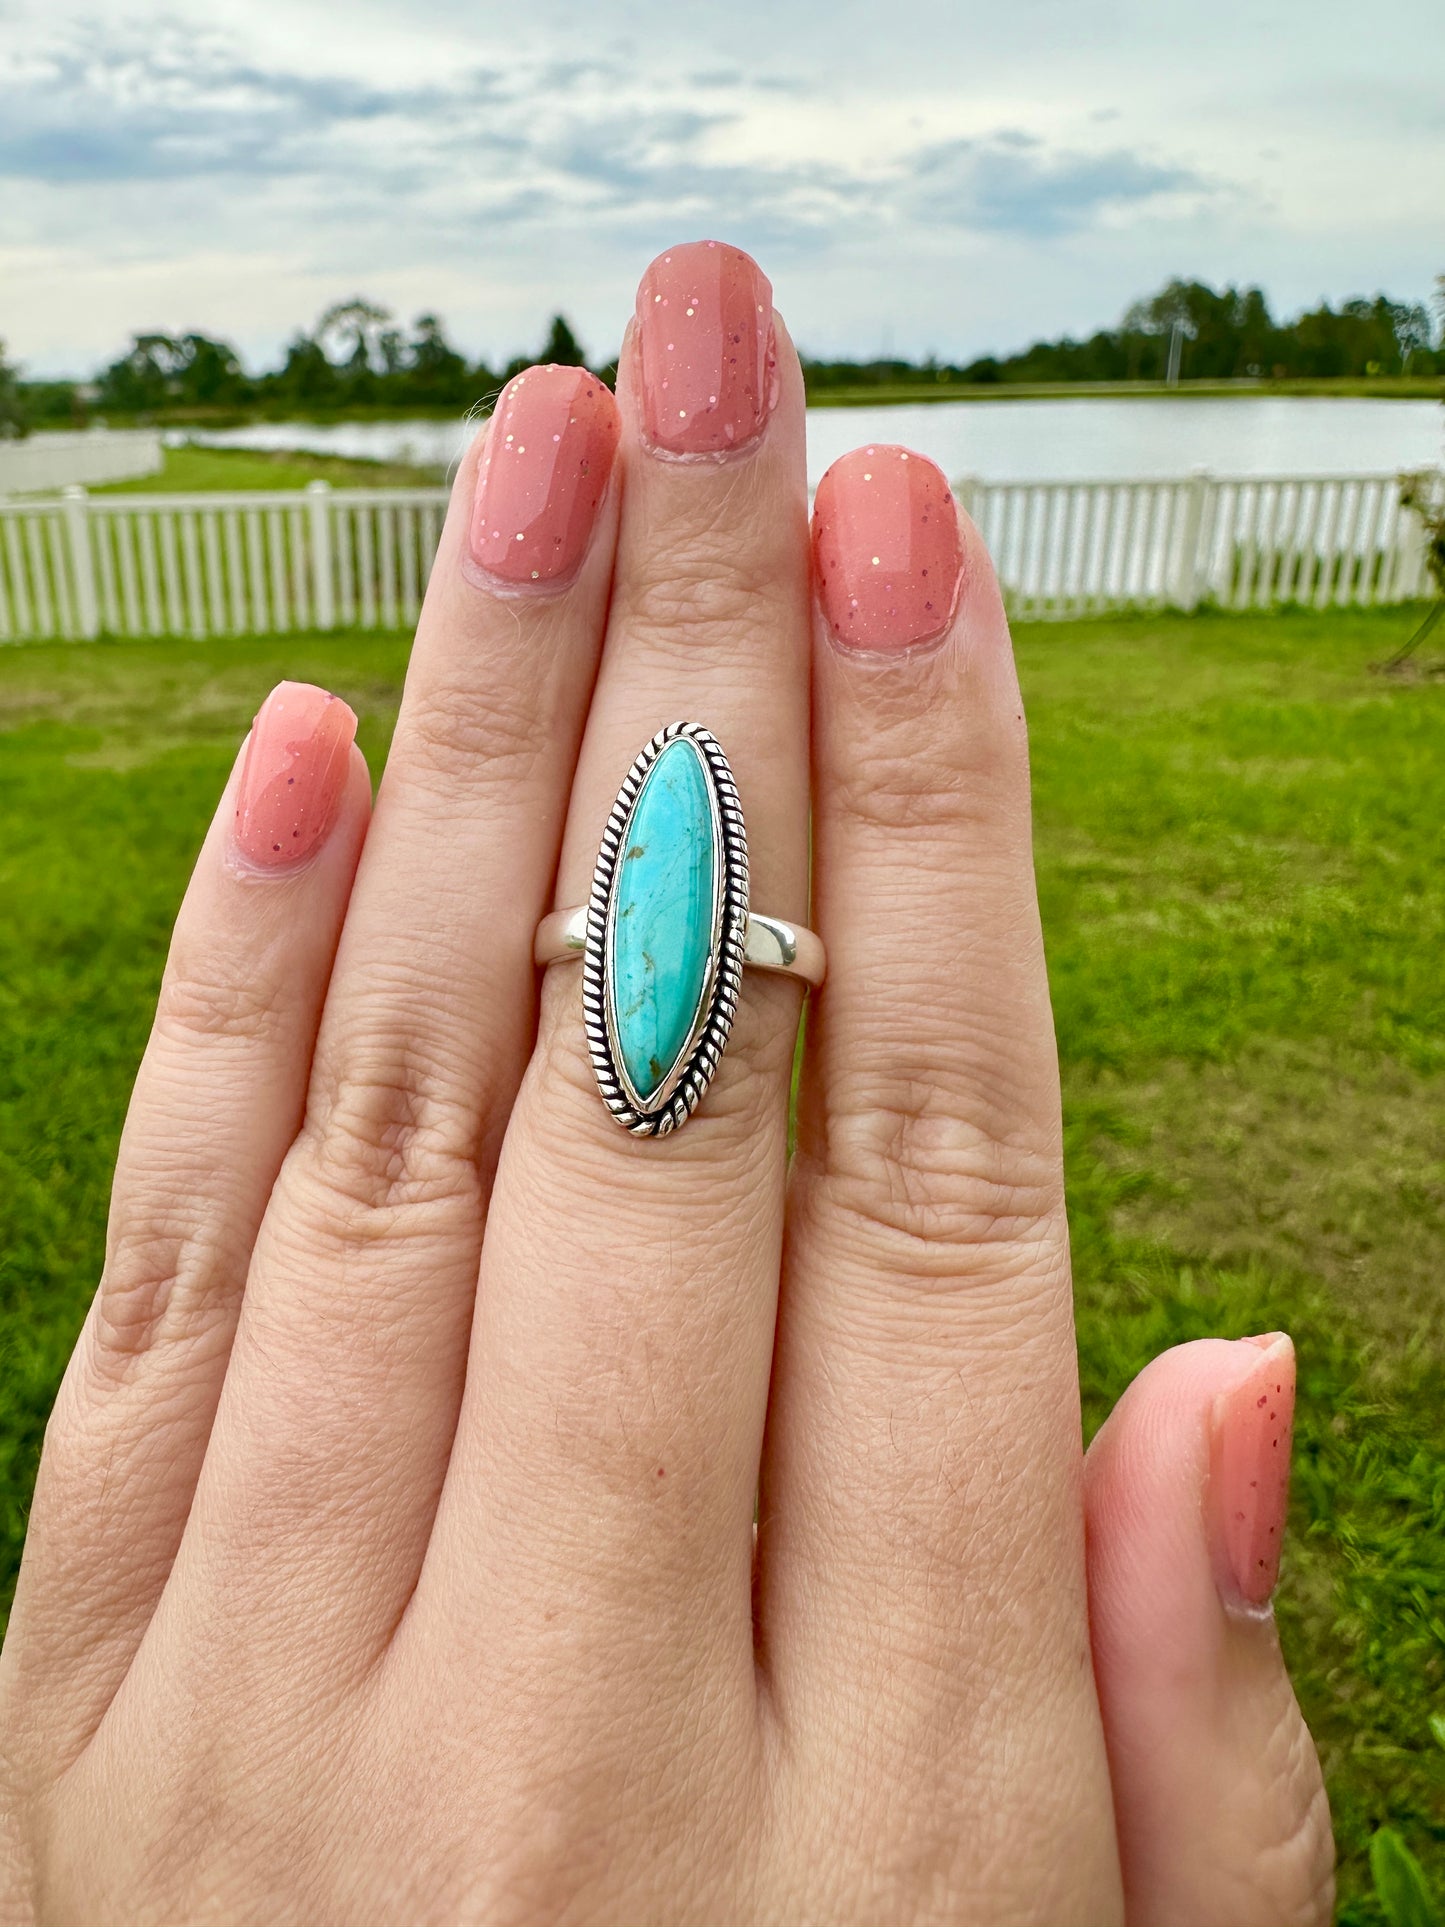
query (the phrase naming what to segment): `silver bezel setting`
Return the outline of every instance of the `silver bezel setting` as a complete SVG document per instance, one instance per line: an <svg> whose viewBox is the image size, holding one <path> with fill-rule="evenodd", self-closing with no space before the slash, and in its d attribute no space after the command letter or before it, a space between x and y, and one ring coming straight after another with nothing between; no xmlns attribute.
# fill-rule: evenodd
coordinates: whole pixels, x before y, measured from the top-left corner
<svg viewBox="0 0 1445 1927"><path fill-rule="evenodd" d="M604 830L588 904L582 992L586 1038L601 1097L619 1124L637 1136L666 1136L686 1122L707 1090L727 1045L740 996L748 922L749 884L745 827L735 781L723 750L708 730L694 723L677 722L658 732L638 755L620 789ZM619 861L642 785L663 750L682 737L698 750L706 773L715 831L713 926L707 972L689 1040L663 1086L644 1104L627 1076L617 1045L607 967L614 922Z"/></svg>

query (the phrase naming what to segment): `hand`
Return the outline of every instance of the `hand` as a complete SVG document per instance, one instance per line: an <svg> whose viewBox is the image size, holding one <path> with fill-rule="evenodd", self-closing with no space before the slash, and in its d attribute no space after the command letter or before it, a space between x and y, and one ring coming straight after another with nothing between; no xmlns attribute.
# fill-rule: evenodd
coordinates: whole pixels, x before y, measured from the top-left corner
<svg viewBox="0 0 1445 1927"><path fill-rule="evenodd" d="M706 243L664 254L643 279L616 402L579 370L535 370L515 381L459 474L375 811L344 703L286 684L264 704L212 826L182 910L116 1173L106 1270L53 1415L0 1689L0 1919L17 1922L918 1922L1257 1927L1329 1918L1329 1828L1314 1754L1284 1673L1266 1603L1278 1558L1294 1365L1287 1339L1204 1342L1155 1361L1082 1461L1054 1047L1031 864L1025 733L1004 615L987 556L930 462L881 445L844 458L818 491L810 597L801 374L763 276L738 252ZM749 973L730 1049L697 1115L672 1138L636 1141L605 1113L584 1047L577 968L533 972L539 918L586 897L602 825L629 762L659 725L702 721L731 755L748 823L755 908L803 920L810 874L831 972L808 1017L792 1172L786 1156L798 989Z"/></svg>

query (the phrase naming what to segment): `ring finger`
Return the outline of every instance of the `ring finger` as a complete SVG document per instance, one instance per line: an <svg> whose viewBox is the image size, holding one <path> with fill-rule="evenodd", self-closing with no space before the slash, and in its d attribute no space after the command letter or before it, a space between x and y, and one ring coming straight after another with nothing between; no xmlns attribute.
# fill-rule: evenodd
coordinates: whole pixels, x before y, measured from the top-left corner
<svg viewBox="0 0 1445 1927"><path fill-rule="evenodd" d="M1106 1768L1088 1653L1081 1522L1081 1436L1064 1204L1057 1066L1032 867L1027 744L1006 619L988 557L934 464L906 449L876 445L842 458L820 483L813 525L819 617L816 659L816 886L830 975L810 1027L790 1214L790 1245L761 1499L760 1596L777 1704L808 1778L835 1791L818 1805L832 1834L850 1838L849 1803L878 1782L897 1788L900 1820L890 1857L859 1871L867 1916L895 1913L889 1875L929 1861L946 1891L982 1890L987 1919L1019 1915L1020 1870L1051 1921L1107 1921L1120 1911Z"/></svg>
<svg viewBox="0 0 1445 1927"><path fill-rule="evenodd" d="M326 1001L303 1125L261 1227L224 1394L176 1576L223 1592L239 1625L243 1600L363 1662L386 1642L418 1571L455 1426L491 1170L534 1031L531 932L548 893L609 593L617 497L607 492L617 430L613 397L584 370L529 370L505 391L485 438L460 469L409 668L407 689Z"/></svg>

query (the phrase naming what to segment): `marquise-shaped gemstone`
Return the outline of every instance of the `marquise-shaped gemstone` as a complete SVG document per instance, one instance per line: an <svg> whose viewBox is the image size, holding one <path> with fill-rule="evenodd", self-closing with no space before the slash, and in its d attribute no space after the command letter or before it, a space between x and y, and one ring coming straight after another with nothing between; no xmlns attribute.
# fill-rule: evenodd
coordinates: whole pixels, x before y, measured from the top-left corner
<svg viewBox="0 0 1445 1927"><path fill-rule="evenodd" d="M709 982L716 878L720 858L718 829L702 755L687 738L677 738L663 749L646 775L633 808L614 881L614 912L606 969L617 1050L637 1098L645 1106L661 1090L689 1043Z"/></svg>

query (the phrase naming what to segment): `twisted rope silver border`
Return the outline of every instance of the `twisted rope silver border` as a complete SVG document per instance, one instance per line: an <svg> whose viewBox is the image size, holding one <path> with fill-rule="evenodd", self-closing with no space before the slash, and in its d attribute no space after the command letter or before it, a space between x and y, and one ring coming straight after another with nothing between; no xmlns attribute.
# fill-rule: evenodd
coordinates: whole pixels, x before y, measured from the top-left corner
<svg viewBox="0 0 1445 1927"><path fill-rule="evenodd" d="M584 1024L590 1057L602 1099L618 1123L638 1137L664 1136L685 1124L709 1086L728 1043L741 989L749 905L749 877L745 827L737 789L727 758L711 733L701 725L678 721L658 732L638 755L620 789L604 829L588 904L582 987ZM715 929L713 967L706 1005L683 1071L669 1095L653 1110L632 1104L614 1056L607 1015L606 972L607 930L618 860L642 783L661 752L678 737L691 741L707 762L717 802L722 879L720 928Z"/></svg>

